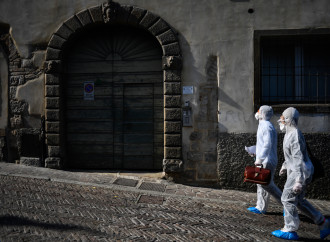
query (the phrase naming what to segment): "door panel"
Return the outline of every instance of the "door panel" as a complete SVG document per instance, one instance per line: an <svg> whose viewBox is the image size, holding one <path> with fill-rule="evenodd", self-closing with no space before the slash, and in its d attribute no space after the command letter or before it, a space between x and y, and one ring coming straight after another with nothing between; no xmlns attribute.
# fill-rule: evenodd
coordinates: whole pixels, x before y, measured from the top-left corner
<svg viewBox="0 0 330 242"><path fill-rule="evenodd" d="M108 26L92 30L87 35L82 35L73 47L67 57L65 94L66 100L66 135L68 159L71 167L78 168L95 168L155 170L161 169L163 156L163 89L161 63L162 51L156 40L146 32L128 27L120 27ZM83 86L86 81L94 82L94 100L84 100L84 93Z"/></svg>

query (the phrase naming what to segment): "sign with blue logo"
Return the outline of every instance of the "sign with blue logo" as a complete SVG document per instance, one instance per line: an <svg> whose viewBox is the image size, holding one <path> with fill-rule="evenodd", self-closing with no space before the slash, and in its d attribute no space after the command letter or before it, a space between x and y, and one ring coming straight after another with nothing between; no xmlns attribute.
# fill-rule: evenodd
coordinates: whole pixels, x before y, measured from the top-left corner
<svg viewBox="0 0 330 242"><path fill-rule="evenodd" d="M84 100L94 100L94 82L93 82L87 81L89 82L84 82Z"/></svg>

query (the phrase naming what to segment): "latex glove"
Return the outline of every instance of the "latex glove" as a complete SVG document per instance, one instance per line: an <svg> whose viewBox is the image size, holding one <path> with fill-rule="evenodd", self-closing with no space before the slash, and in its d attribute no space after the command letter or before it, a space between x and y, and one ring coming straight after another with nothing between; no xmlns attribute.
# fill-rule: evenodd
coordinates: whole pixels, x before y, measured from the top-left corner
<svg viewBox="0 0 330 242"><path fill-rule="evenodd" d="M287 173L287 169L283 167L280 169L279 176L283 176L284 175Z"/></svg>
<svg viewBox="0 0 330 242"><path fill-rule="evenodd" d="M255 163L253 164L258 165L262 164L262 160L260 159L256 159Z"/></svg>
<svg viewBox="0 0 330 242"><path fill-rule="evenodd" d="M296 182L293 187L293 191L298 194L299 193L302 191L302 184L298 182Z"/></svg>

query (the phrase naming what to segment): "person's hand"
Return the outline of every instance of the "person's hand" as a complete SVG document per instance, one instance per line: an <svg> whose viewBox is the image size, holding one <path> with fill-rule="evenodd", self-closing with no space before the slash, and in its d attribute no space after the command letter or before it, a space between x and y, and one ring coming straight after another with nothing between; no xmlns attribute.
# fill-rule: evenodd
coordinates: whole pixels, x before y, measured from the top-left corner
<svg viewBox="0 0 330 242"><path fill-rule="evenodd" d="M280 170L279 175L280 176L282 176L286 174L287 173L287 169L282 167Z"/></svg>
<svg viewBox="0 0 330 242"><path fill-rule="evenodd" d="M262 164L262 160L260 159L256 159L255 163L253 164L258 165Z"/></svg>
<svg viewBox="0 0 330 242"><path fill-rule="evenodd" d="M293 187L293 191L297 194L299 194L302 190L302 184L298 182L296 182Z"/></svg>
<svg viewBox="0 0 330 242"><path fill-rule="evenodd" d="M251 157L255 157L256 155L252 153L248 153Z"/></svg>

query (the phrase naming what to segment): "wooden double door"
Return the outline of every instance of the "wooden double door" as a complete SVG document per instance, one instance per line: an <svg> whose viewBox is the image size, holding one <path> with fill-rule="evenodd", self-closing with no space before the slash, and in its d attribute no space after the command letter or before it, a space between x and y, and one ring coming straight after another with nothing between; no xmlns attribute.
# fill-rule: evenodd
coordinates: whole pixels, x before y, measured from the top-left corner
<svg viewBox="0 0 330 242"><path fill-rule="evenodd" d="M108 26L98 28L81 35L75 41L66 58L65 85L65 97L66 109L65 113L66 125L66 147L68 163L71 168L143 170L160 170L162 166L164 137L163 96L163 86L161 64L162 51L159 45L149 33L133 28Z"/></svg>

